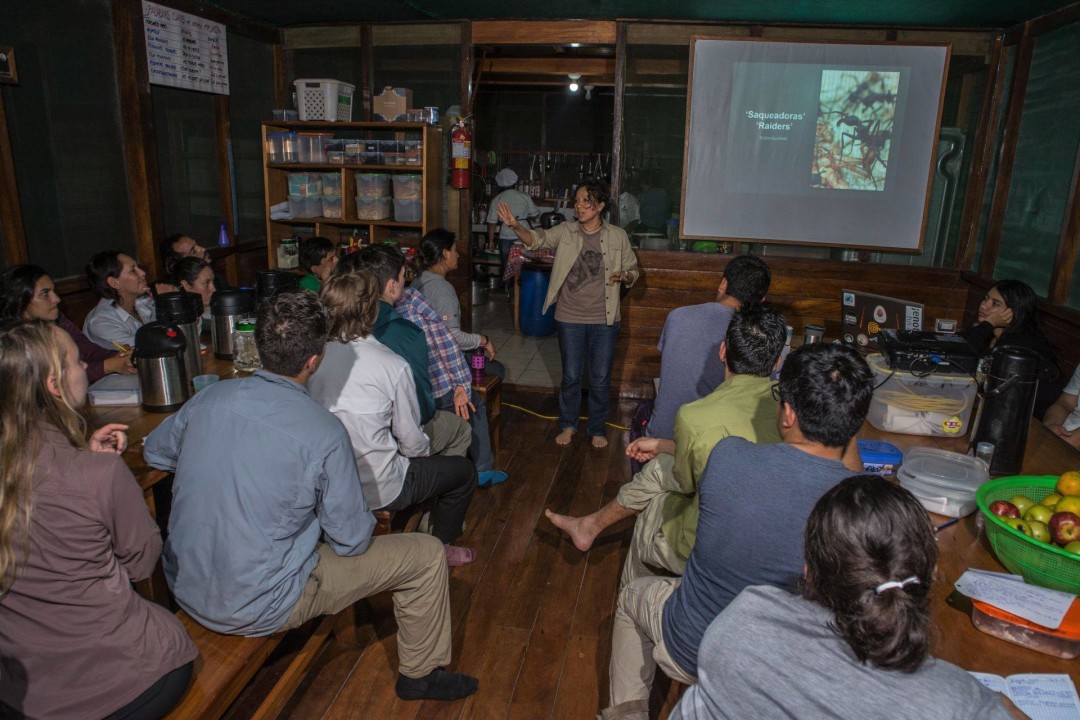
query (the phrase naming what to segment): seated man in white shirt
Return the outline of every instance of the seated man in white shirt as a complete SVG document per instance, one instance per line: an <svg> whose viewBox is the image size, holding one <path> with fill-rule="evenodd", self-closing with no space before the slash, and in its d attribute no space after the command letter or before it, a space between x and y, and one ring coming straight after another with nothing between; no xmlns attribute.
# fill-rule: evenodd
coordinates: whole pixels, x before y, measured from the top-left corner
<svg viewBox="0 0 1080 720"><path fill-rule="evenodd" d="M1080 448L1080 407L1078 407L1078 396L1080 396L1080 366L1078 366L1056 402L1047 409L1043 419L1045 425L1073 447Z"/></svg>
<svg viewBox="0 0 1080 720"><path fill-rule="evenodd" d="M359 471L365 499L373 509L401 510L426 500L433 500L432 534L444 543L449 566L463 566L476 558L474 550L451 544L459 537L477 480L474 464L465 457L430 456L430 441L421 428L419 406L410 364L370 335L377 316L381 288L375 275L363 269L330 277L319 294L330 315L330 337L319 374L313 377L308 387L314 400L337 416L348 431Z"/></svg>

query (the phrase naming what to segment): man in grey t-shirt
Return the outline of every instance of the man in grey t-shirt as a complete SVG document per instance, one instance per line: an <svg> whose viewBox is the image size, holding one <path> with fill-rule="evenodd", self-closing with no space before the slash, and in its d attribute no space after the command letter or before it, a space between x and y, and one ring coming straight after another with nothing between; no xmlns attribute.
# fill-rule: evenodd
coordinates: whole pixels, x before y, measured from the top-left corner
<svg viewBox="0 0 1080 720"><path fill-rule="evenodd" d="M803 566L803 534L806 520L819 497L860 466L854 439L869 410L873 387L872 372L856 350L838 345L806 344L791 354L782 369L779 384L777 425L783 444L755 445L735 436L722 439L713 450L700 482L697 536L682 578L646 577L632 581L621 590L613 626L609 702L601 717L646 720L651 683L658 665L670 678L687 685L696 682L698 648L708 625L742 589L752 584L793 588ZM776 523L777 503L783 503L783 524Z"/></svg>
<svg viewBox="0 0 1080 720"><path fill-rule="evenodd" d="M503 190L492 199L486 220L487 226L487 242L489 250L495 249L496 228L498 231L500 262L500 276L504 276L510 248L517 238L515 232L504 225L500 225L498 210L500 203L505 203L519 222L531 224L539 215L539 211L531 197L515 188L518 178L517 174L509 168L504 168L496 174L496 184Z"/></svg>
<svg viewBox="0 0 1080 720"><path fill-rule="evenodd" d="M715 301L676 308L669 313L664 325L658 345L661 355L660 384L647 430L649 437L674 438L675 417L680 407L710 394L724 380L724 365L719 356L719 346L724 339L732 316L744 304L762 301L771 282L771 274L765 262L756 256L742 255L730 260L724 270Z"/></svg>

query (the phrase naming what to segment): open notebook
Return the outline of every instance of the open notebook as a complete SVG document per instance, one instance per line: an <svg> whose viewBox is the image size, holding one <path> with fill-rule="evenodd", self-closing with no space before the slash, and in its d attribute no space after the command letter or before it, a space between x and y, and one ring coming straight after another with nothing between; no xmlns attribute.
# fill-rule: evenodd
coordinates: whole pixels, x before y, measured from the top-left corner
<svg viewBox="0 0 1080 720"><path fill-rule="evenodd" d="M1080 720L1080 701L1074 683L1068 674L1016 674L1006 678L991 674L971 672L972 675L990 689L1005 695L1032 720Z"/></svg>

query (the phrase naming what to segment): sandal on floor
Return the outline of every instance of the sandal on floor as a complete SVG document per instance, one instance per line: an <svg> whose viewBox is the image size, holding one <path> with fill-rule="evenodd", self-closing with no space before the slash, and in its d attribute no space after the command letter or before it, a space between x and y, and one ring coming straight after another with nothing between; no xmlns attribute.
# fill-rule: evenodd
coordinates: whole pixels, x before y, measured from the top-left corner
<svg viewBox="0 0 1080 720"><path fill-rule="evenodd" d="M463 547L444 544L448 567L460 567L468 564L472 562L477 558L474 549Z"/></svg>
<svg viewBox="0 0 1080 720"><path fill-rule="evenodd" d="M488 488L505 482L508 478L508 473L501 471L492 469L478 473L478 486L481 488Z"/></svg>

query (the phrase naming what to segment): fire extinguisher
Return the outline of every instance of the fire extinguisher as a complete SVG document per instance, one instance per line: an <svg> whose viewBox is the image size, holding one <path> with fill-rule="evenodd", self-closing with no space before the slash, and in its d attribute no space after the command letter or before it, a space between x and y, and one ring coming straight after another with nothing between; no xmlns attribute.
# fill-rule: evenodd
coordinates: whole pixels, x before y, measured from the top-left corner
<svg viewBox="0 0 1080 720"><path fill-rule="evenodd" d="M471 187L471 164L472 136L465 124L465 117L456 124L451 132L451 170L450 179L451 187L458 189L466 189Z"/></svg>

